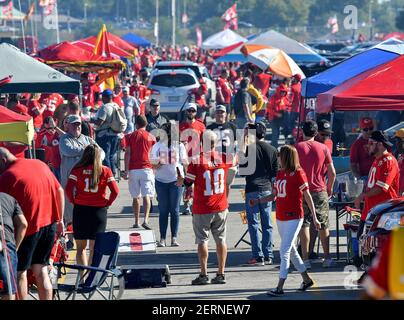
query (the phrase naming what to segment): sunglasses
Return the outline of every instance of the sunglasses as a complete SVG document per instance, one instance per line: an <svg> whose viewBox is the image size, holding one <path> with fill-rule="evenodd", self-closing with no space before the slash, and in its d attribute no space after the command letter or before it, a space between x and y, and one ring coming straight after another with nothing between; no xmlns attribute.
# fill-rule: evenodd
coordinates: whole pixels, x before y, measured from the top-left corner
<svg viewBox="0 0 404 320"><path fill-rule="evenodd" d="M376 145L380 142L375 141L371 141L369 140L368 144L371 145Z"/></svg>
<svg viewBox="0 0 404 320"><path fill-rule="evenodd" d="M187 110L187 112L192 113L196 113L196 110L192 109L188 109L190 110Z"/></svg>
<svg viewBox="0 0 404 320"><path fill-rule="evenodd" d="M321 136L325 137L329 137L332 135L329 133L319 133Z"/></svg>
<svg viewBox="0 0 404 320"><path fill-rule="evenodd" d="M372 127L371 128L367 128L361 129L365 132L373 131L375 129Z"/></svg>

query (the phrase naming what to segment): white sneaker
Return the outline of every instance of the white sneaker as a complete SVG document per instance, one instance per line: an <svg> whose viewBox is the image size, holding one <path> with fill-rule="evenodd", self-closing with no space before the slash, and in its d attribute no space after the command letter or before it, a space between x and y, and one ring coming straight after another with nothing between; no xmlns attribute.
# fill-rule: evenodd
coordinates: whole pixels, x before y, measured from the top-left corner
<svg viewBox="0 0 404 320"><path fill-rule="evenodd" d="M330 258L328 259L324 259L323 266L322 264L323 268L331 268L336 266L336 264L334 260Z"/></svg>
<svg viewBox="0 0 404 320"><path fill-rule="evenodd" d="M307 270L310 270L312 268L310 260L306 260L305 259L304 264Z"/></svg>
<svg viewBox="0 0 404 320"><path fill-rule="evenodd" d="M165 247L166 245L166 241L163 239L161 239L161 240L157 242L157 247Z"/></svg>

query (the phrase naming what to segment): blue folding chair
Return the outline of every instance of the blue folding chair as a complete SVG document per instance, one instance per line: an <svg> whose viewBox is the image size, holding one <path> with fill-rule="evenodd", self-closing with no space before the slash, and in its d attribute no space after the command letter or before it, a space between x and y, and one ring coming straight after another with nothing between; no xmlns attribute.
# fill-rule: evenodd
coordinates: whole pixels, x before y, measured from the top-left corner
<svg viewBox="0 0 404 320"><path fill-rule="evenodd" d="M87 300L91 299L97 291L105 300L116 300L120 299L124 291L124 280L122 271L116 268L117 257L120 238L119 234L115 232L105 232L96 234L93 259L90 266L76 265L71 265L64 263L57 264L59 268L68 269L73 269L77 271L76 281L74 285L64 284L58 284L56 291L56 297L60 299L60 292L64 292L67 294L66 301L71 297L73 301L79 293ZM118 291L116 295L114 293L115 287L115 280L117 280ZM108 296L103 293L108 292Z"/></svg>

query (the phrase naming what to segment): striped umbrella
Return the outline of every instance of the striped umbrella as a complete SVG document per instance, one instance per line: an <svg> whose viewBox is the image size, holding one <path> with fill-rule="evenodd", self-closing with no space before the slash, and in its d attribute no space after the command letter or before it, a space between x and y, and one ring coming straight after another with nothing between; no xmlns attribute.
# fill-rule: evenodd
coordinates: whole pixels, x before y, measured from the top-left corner
<svg viewBox="0 0 404 320"><path fill-rule="evenodd" d="M297 74L301 75L302 79L306 77L303 72L297 64L283 51L279 49L268 46L262 45L244 45L241 49L241 51L248 61L259 67L260 69L264 70L268 69L275 74L280 76L290 78Z"/></svg>

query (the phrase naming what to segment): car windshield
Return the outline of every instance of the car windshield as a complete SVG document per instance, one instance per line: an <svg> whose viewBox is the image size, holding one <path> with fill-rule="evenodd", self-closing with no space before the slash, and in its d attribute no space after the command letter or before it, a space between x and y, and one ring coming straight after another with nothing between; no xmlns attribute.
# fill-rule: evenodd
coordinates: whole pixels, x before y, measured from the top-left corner
<svg viewBox="0 0 404 320"><path fill-rule="evenodd" d="M156 86L173 87L181 87L188 86L196 84L195 78L190 75L186 74L182 74L172 73L173 74L169 74L157 75L152 78L151 84Z"/></svg>

